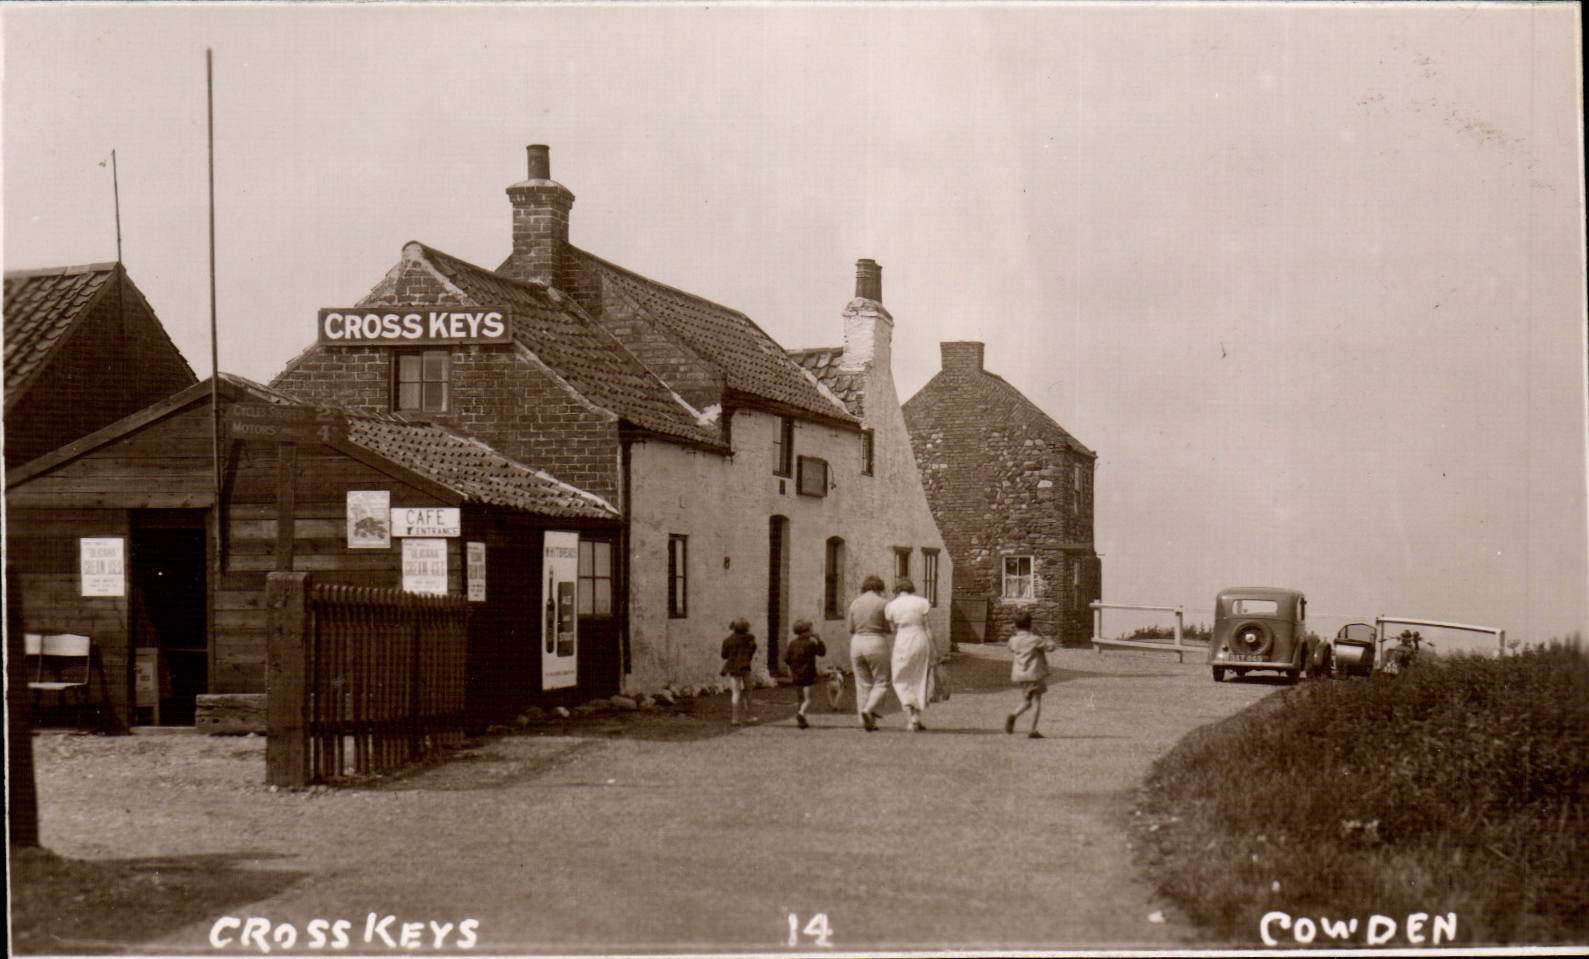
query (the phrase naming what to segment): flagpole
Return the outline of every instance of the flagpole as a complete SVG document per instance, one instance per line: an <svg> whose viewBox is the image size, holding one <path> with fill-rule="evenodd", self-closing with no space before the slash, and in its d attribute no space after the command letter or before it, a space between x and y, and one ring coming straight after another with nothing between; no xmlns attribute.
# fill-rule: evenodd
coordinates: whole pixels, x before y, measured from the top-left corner
<svg viewBox="0 0 1589 959"><path fill-rule="evenodd" d="M113 192L115 216L117 255L116 261L119 265L122 261L122 237L119 210L119 180L117 169L116 151L113 149L110 157L113 176Z"/></svg>

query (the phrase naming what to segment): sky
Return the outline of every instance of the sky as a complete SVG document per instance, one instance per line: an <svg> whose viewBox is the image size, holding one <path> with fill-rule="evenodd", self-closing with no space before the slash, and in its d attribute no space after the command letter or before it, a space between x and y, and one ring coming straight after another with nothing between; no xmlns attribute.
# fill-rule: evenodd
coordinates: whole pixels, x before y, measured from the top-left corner
<svg viewBox="0 0 1589 959"><path fill-rule="evenodd" d="M1215 592L1232 584L1304 589L1317 631L1384 614L1500 627L1529 642L1589 627L1586 543L1584 223L1577 4L1305 4L115 5L3 3L3 245L6 270L116 259L110 156L115 149L125 265L199 375L210 373L204 51L214 55L216 286L220 368L266 382L313 340L316 309L355 304L415 240L491 268L509 252L507 186L525 177L525 144L549 144L553 177L575 192L570 233L575 245L655 279L744 311L786 348L837 344L858 257L876 258L895 325L895 375L903 401L938 371L940 341L984 340L987 369L1007 379L1097 454L1095 535L1107 603L1185 606L1188 622L1208 622Z"/></svg>

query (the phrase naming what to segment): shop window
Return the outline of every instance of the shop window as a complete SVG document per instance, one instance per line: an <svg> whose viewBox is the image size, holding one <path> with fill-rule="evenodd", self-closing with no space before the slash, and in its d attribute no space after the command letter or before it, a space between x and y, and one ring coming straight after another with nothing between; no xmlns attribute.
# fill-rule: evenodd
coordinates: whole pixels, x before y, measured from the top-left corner
<svg viewBox="0 0 1589 959"><path fill-rule="evenodd" d="M875 431L868 429L861 432L861 474L870 476L874 474L875 442Z"/></svg>
<svg viewBox="0 0 1589 959"><path fill-rule="evenodd" d="M894 573L895 579L911 578L911 547L894 547L895 565Z"/></svg>
<svg viewBox="0 0 1589 959"><path fill-rule="evenodd" d="M938 606L938 578L939 550L924 548L923 553L924 562L922 590L921 595L925 596L934 607Z"/></svg>
<svg viewBox="0 0 1589 959"><path fill-rule="evenodd" d="M687 560L687 536L672 533L669 537L668 554L668 614L670 618L683 618L687 616L688 569Z"/></svg>
<svg viewBox="0 0 1589 959"><path fill-rule="evenodd" d="M398 411L443 412L448 409L450 369L449 354L445 349L396 353L395 358L393 408Z"/></svg>
<svg viewBox="0 0 1589 959"><path fill-rule="evenodd" d="M582 539L579 543L578 592L578 614L584 616L611 616L613 612L613 599L612 542Z"/></svg>
<svg viewBox="0 0 1589 959"><path fill-rule="evenodd" d="M801 495L822 497L827 495L829 485L828 478L828 465L825 460L816 457L800 456L798 462L797 490Z"/></svg>
<svg viewBox="0 0 1589 959"><path fill-rule="evenodd" d="M1003 599L1029 600L1035 598L1033 569L1033 558L1029 556L1005 556L1004 560L1003 583L1002 595Z"/></svg>
<svg viewBox="0 0 1589 959"><path fill-rule="evenodd" d="M845 541L840 537L832 537L827 540L824 570L824 619L839 619L845 616L845 608L843 597L844 565L845 559Z"/></svg>
<svg viewBox="0 0 1589 959"><path fill-rule="evenodd" d="M780 417L774 444L774 475L788 477L792 475L794 462L793 446L794 440L794 420L789 417Z"/></svg>

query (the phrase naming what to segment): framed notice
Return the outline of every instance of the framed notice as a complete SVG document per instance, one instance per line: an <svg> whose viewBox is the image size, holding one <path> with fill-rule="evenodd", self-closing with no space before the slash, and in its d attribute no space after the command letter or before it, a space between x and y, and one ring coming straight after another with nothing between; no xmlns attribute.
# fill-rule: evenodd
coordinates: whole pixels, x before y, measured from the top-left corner
<svg viewBox="0 0 1589 959"><path fill-rule="evenodd" d="M486 602L486 544L482 542L466 542L466 567L467 599L471 602Z"/></svg>
<svg viewBox="0 0 1589 959"><path fill-rule="evenodd" d="M448 591L447 562L447 540L432 538L408 538L402 540L403 591L422 594L446 595Z"/></svg>
<svg viewBox="0 0 1589 959"><path fill-rule="evenodd" d="M349 549L368 548L389 548L391 544L390 492L386 490L348 491L346 495L347 509L347 541Z"/></svg>
<svg viewBox="0 0 1589 959"><path fill-rule="evenodd" d="M109 537L95 538L85 537L80 539L80 596L120 597L126 595L125 539L121 537Z"/></svg>

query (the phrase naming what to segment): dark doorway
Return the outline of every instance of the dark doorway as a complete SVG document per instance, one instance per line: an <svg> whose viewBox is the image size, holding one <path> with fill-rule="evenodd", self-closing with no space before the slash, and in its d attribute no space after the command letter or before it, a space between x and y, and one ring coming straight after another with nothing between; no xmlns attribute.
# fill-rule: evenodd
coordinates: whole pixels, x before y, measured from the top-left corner
<svg viewBox="0 0 1589 959"><path fill-rule="evenodd" d="M578 588L577 594L579 647L578 684L584 694L596 697L610 696L619 692L622 668L618 611L620 585L617 580L617 545L611 540L582 538L579 543Z"/></svg>
<svg viewBox="0 0 1589 959"><path fill-rule="evenodd" d="M782 633L787 624L789 552L788 548L789 522L787 517L776 515L769 520L769 561L767 611L767 660L769 672L776 675L782 672L780 653Z"/></svg>
<svg viewBox="0 0 1589 959"><path fill-rule="evenodd" d="M193 725L196 696L208 692L207 574L205 512L201 510L143 510L132 512L130 571L134 647L157 650L158 720L161 725Z"/></svg>

